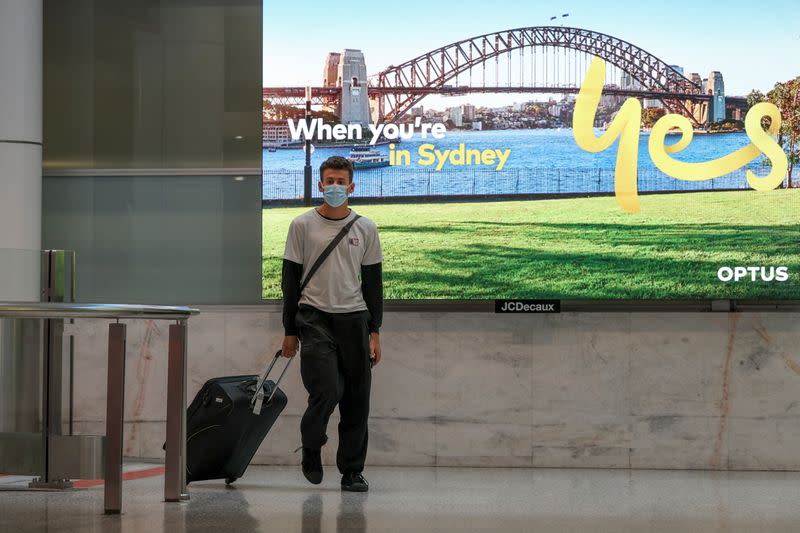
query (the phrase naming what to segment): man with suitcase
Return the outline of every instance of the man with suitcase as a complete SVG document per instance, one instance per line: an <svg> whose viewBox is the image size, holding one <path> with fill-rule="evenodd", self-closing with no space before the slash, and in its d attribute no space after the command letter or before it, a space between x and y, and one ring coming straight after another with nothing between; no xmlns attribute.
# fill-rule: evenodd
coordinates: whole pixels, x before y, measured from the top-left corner
<svg viewBox="0 0 800 533"><path fill-rule="evenodd" d="M302 342L301 361L301 376L309 396L307 408L301 422L302 452L302 471L308 482L320 484L323 474L320 450L327 440L326 430L330 416L338 403L340 415L337 466L342 475L341 490L364 492L369 488L362 474L367 451L369 402L371 382L371 367L381 360L379 329L382 322L383 293L382 288L382 252L377 228L374 222L357 214L348 207L347 196L354 191L352 163L343 157L333 156L321 164L319 189L325 199L321 207L306 212L291 221L285 249L282 274L284 339L282 349L284 357L294 357L298 348L298 339Z"/></svg>

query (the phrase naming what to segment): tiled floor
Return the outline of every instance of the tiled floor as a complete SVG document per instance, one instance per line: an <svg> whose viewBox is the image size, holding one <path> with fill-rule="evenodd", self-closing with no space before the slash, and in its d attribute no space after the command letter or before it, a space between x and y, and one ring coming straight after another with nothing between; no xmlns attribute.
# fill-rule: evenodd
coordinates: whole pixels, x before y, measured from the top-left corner
<svg viewBox="0 0 800 533"><path fill-rule="evenodd" d="M134 462L130 461L123 464L123 480L125 481L149 477L161 476L163 479L164 466L151 463ZM15 490L24 490L28 488L30 483L35 477L30 476L8 475L0 474L0 495L2 491ZM103 485L103 480L72 480L75 489L81 489L90 488Z"/></svg>
<svg viewBox="0 0 800 533"><path fill-rule="evenodd" d="M65 493L0 491L0 531L97 532L179 532L183 531L278 532L449 531L603 532L800 531L800 473L743 473L664 471L429 468L370 468L365 472L372 488L368 494L341 493L336 469L328 468L322 486L310 486L295 467L253 467L230 489L219 481L190 484L191 501L178 504L162 504L163 476L158 473L124 482L123 516L103 516L102 486Z"/></svg>

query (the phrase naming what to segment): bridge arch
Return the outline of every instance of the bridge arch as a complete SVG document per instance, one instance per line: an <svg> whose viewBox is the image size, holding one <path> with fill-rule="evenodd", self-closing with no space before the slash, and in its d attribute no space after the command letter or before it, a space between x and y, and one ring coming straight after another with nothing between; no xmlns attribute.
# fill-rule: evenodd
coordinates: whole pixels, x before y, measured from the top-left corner
<svg viewBox="0 0 800 533"><path fill-rule="evenodd" d="M374 83L383 87L397 87L398 91L388 110L381 109L381 117L388 122L401 117L424 98L424 94L414 93L402 94L402 88L426 87L443 87L452 79L489 60L519 49L542 47L560 47L595 55L623 70L649 91L676 94L696 95L703 94L703 89L671 67L664 61L636 45L607 34L579 28L556 26L537 26L505 30L472 37L427 52L396 66L391 66L371 77ZM690 114L684 102L672 100L664 103L672 110ZM381 96L381 108L385 104Z"/></svg>

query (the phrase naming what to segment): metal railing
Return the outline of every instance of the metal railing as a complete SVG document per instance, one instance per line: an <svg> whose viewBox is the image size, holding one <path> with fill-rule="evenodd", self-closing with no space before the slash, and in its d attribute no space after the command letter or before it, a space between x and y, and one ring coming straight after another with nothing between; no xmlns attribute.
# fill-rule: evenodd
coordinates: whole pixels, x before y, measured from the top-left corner
<svg viewBox="0 0 800 533"><path fill-rule="evenodd" d="M428 201L446 200L452 197L471 197L475 199L503 196L565 196L614 194L615 168L550 167L514 168L499 171L483 168L462 169L446 168L440 171L429 168L384 167L357 171L354 176L355 186L354 198L379 199L424 198ZM752 170L759 175L766 174L769 169L761 165L751 165L719 178L696 182L677 180L656 169L644 168L638 170L637 183L639 192L681 192L749 189L745 171ZM303 200L303 170L264 169L262 175L264 204L284 204ZM319 180L318 169L314 169L312 176L312 198L322 198L316 185Z"/></svg>
<svg viewBox="0 0 800 533"><path fill-rule="evenodd" d="M186 488L186 456L187 319L200 311L187 307L115 304L5 302L0 304L0 318L53 320L75 318L110 319L108 339L108 354L105 453L103 478L105 482L104 493L104 507L107 514L121 513L122 484L122 464L125 380L126 324L118 321L128 319L174 320L169 329L167 387L166 446L164 501L173 502L188 499ZM43 430L43 439L48 439L48 432Z"/></svg>
<svg viewBox="0 0 800 533"><path fill-rule="evenodd" d="M188 319L192 315L199 313L199 310L186 307L162 306L125 304L57 303L18 302L0 302L0 318L44 318L48 319L71 318L84 318L178 320Z"/></svg>

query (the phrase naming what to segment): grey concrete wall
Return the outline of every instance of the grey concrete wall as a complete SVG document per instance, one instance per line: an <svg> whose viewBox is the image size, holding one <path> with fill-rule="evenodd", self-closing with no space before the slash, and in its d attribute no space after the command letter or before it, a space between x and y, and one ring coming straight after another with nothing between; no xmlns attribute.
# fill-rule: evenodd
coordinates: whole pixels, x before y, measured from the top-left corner
<svg viewBox="0 0 800 533"><path fill-rule="evenodd" d="M800 470L800 333L797 314L759 313L640 313L533 315L404 312L386 314L382 336L384 361L374 369L368 463L375 465L443 465L771 470ZM259 372L283 339L279 313L274 306L208 307L190 321L189 364L190 399L208 377ZM132 321L128 334L125 455L161 459L164 435L167 323ZM76 351L76 428L85 433L104 433L106 321L82 321L77 326ZM299 424L306 399L296 360L283 386L290 402L256 456L255 463L298 464ZM337 414L333 414L324 458L330 465L335 458Z"/></svg>

